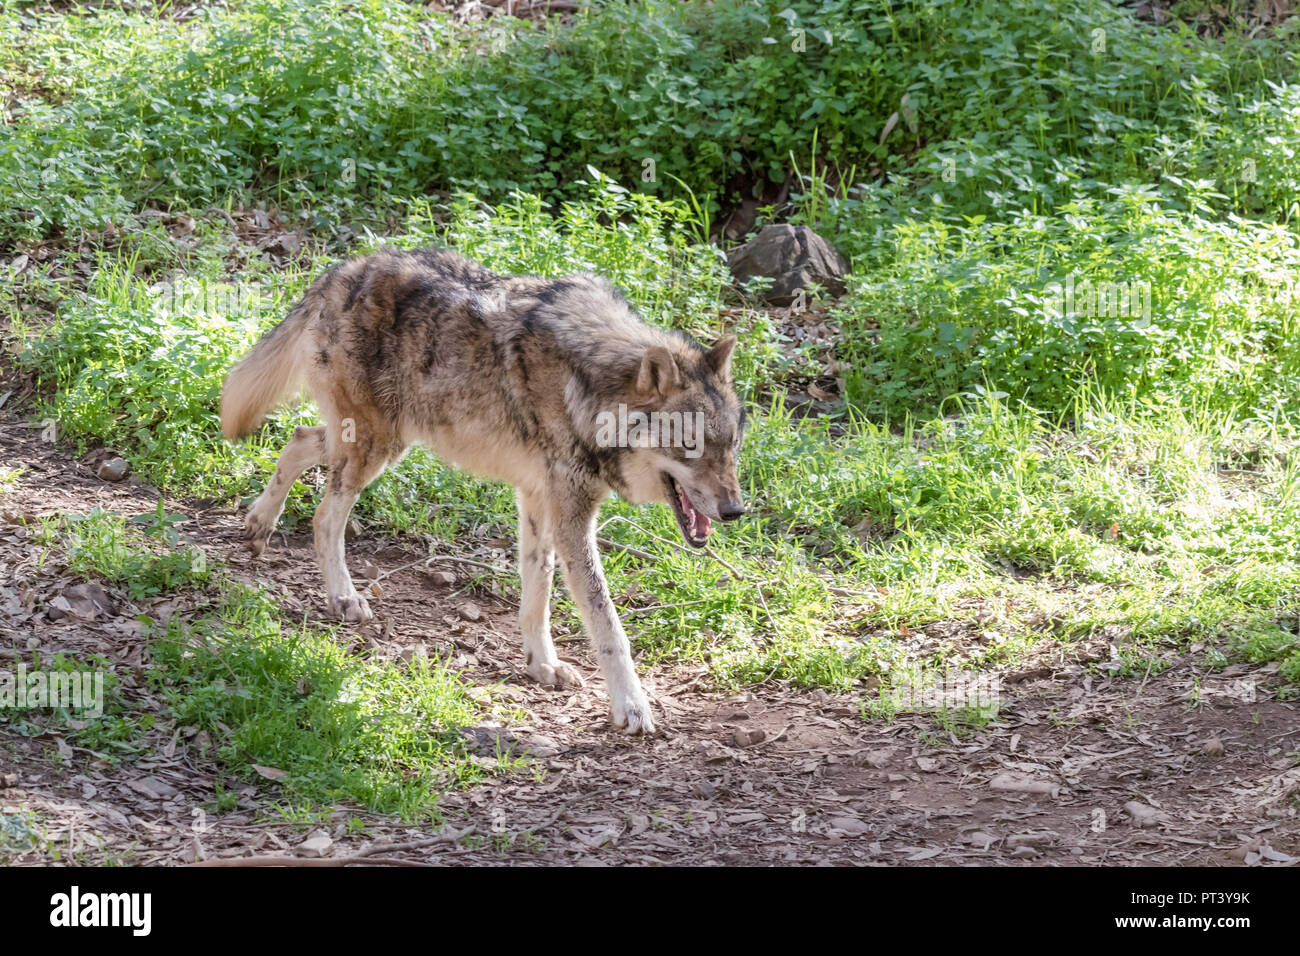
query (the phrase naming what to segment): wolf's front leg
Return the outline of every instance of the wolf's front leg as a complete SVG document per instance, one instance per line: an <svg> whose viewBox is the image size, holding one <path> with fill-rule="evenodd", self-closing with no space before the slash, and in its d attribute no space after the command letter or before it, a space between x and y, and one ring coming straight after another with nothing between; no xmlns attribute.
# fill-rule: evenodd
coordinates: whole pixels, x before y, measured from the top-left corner
<svg viewBox="0 0 1300 956"><path fill-rule="evenodd" d="M357 593L346 565L345 554L345 529L348 517L357 495L336 490L331 487L318 507L313 520L315 549L324 580L330 615L339 620L352 623L366 623L374 618L365 596Z"/></svg>
<svg viewBox="0 0 1300 956"><path fill-rule="evenodd" d="M356 592L345 562L345 530L351 510L365 487L382 473L388 461L399 457L403 446L382 432L374 420L367 422L355 411L356 420L364 423L356 426L355 436L362 436L362 440L351 441L340 437L341 431L327 431L329 476L325 494L313 518L315 549L324 579L330 614L345 622L362 623L372 620L373 615L365 597Z"/></svg>
<svg viewBox="0 0 1300 956"><path fill-rule="evenodd" d="M519 563L522 589L519 620L527 673L541 684L562 687L579 687L583 685L582 677L575 667L559 660L550 634L549 607L555 564L551 523L544 497L520 491L517 496L519 515Z"/></svg>
<svg viewBox="0 0 1300 956"><path fill-rule="evenodd" d="M597 652L611 702L611 720L615 726L629 733L654 733L654 725L649 703L636 672L627 638L610 597L597 549L595 519L598 502L581 503L571 499L558 507L554 529L556 547L563 563L566 583L579 609L590 638Z"/></svg>

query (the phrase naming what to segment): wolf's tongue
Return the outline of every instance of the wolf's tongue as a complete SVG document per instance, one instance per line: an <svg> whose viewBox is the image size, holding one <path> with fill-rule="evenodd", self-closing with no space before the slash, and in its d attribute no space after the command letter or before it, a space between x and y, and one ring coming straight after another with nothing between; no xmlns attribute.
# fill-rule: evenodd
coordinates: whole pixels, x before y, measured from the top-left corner
<svg viewBox="0 0 1300 956"><path fill-rule="evenodd" d="M710 533L710 519L705 515L697 511L685 491L679 487L680 502L689 522L689 531L692 537L702 536L707 538Z"/></svg>

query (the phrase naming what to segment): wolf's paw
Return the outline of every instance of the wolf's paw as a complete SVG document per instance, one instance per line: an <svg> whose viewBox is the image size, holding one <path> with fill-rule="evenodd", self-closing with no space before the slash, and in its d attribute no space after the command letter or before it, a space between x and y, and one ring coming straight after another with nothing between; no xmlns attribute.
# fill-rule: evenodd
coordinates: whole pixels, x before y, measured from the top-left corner
<svg viewBox="0 0 1300 956"><path fill-rule="evenodd" d="M339 620L349 623L364 623L373 620L373 615L365 598L357 594L342 596L331 596L329 603L331 615Z"/></svg>
<svg viewBox="0 0 1300 956"><path fill-rule="evenodd" d="M562 688L582 688L585 683L579 671L572 665L558 660L553 662L535 661L526 668L529 676L540 684Z"/></svg>
<svg viewBox="0 0 1300 956"><path fill-rule="evenodd" d="M629 734L653 734L655 730L649 702L644 693L637 691L613 702L611 708L611 722L613 726Z"/></svg>
<svg viewBox="0 0 1300 956"><path fill-rule="evenodd" d="M257 557L264 551L274 530L274 523L266 518L264 514L256 510L252 510L247 514L245 522L244 539L253 556Z"/></svg>

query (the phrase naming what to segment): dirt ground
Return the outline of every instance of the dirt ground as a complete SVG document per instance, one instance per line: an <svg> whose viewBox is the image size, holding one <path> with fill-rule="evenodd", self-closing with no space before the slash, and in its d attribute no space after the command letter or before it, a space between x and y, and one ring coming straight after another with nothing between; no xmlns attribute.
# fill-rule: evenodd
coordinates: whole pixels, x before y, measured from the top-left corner
<svg viewBox="0 0 1300 956"><path fill-rule="evenodd" d="M1003 704L995 722L957 736L941 729L930 714L901 712L892 721L864 719L859 695L837 696L767 684L739 693L719 693L702 666L656 666L646 677L661 731L651 739L629 739L605 727L606 697L584 640L564 640L560 653L581 667L589 686L576 694L546 690L524 677L512 603L429 575L417 546L362 535L348 546L353 572L371 563L384 577L379 623L354 629L354 641L395 656L423 650L455 660L481 686L493 685L530 715L524 726L466 728L472 746L487 755L502 747L528 752L546 772L498 776L446 798L447 823L439 833L351 809L321 827L263 821L276 787L241 781L239 807L226 815L207 814L221 772L158 706L144 756L117 768L54 732L27 738L0 724L0 812L33 813L45 830L41 847L10 859L15 863L50 863L53 847L81 862L334 865L343 864L728 864L1295 865L1300 862L1300 722L1296 703L1276 699L1272 667L1236 667L1210 674L1184 658L1157 676L1114 679L1088 672L1066 648L1044 645L1041 658L1001 675ZM0 415L4 465L26 469L0 500L0 670L24 649L108 657L125 693L153 708L143 677L148 664L135 616L176 611L175 596L140 607L110 588L111 613L49 621L49 603L79 581L31 543L21 521L100 508L135 515L154 509L158 493L132 479L112 484L14 414ZM241 578L274 591L291 611L320 609L308 536L280 536L256 563L241 546L242 516L188 502L167 503L190 518L179 531ZM369 823L365 836L348 836L344 819L360 815ZM476 622L458 613L468 596L483 612Z"/></svg>

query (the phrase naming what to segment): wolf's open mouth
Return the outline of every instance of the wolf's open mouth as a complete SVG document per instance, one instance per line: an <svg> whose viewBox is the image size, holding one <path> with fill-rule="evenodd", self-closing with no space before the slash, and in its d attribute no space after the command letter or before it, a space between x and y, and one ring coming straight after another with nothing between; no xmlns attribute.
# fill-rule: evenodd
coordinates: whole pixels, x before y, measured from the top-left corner
<svg viewBox="0 0 1300 956"><path fill-rule="evenodd" d="M711 523L709 517L698 511L685 491L669 474L663 474L668 493L668 498L683 536L692 547L701 548L706 545L711 531Z"/></svg>

